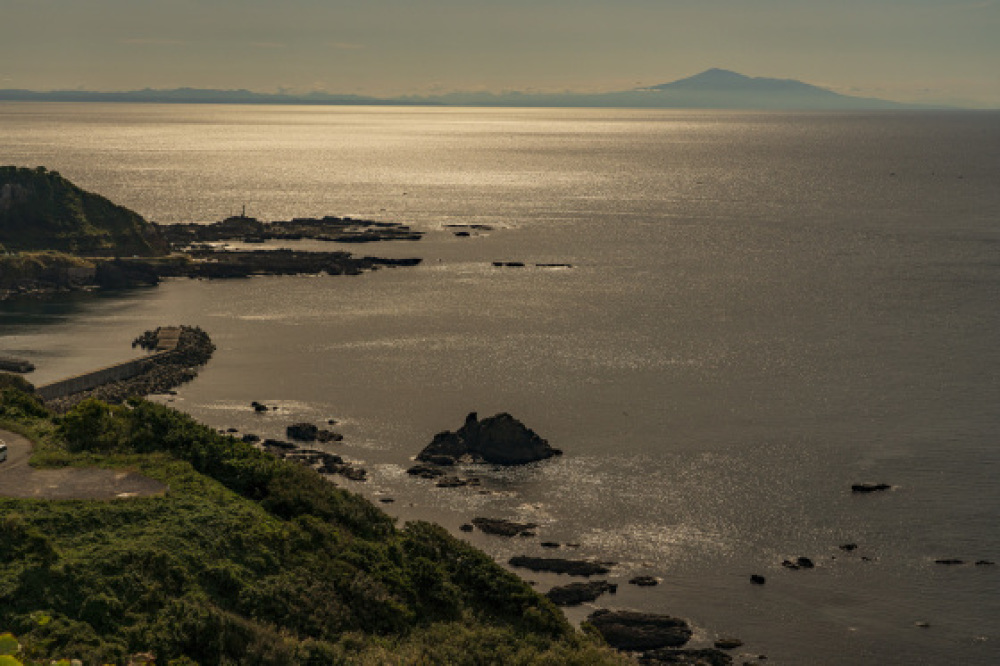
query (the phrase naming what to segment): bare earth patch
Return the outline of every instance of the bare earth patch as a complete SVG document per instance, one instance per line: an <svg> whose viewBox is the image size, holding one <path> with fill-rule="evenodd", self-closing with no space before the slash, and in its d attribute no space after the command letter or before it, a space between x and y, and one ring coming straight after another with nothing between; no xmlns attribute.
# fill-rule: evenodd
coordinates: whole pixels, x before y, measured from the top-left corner
<svg viewBox="0 0 1000 666"><path fill-rule="evenodd" d="M8 445L8 460L0 463L0 496L6 497L62 500L77 499L113 499L164 495L169 488L164 484L134 472L96 468L68 468L36 470L28 465L31 449L31 442L20 435L0 429L0 438Z"/></svg>

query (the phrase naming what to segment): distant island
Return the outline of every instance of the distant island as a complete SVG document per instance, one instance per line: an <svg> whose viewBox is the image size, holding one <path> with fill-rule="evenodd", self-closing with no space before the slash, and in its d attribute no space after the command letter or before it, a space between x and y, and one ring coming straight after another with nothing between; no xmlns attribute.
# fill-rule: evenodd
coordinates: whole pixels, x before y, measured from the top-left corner
<svg viewBox="0 0 1000 666"><path fill-rule="evenodd" d="M441 95L382 98L318 92L303 94L261 93L244 90L219 90L184 88L165 90L146 89L137 91L105 92L68 90L60 91L0 90L0 101L173 103L331 105L396 105L514 107L676 108L771 110L891 110L945 108L846 95L796 80L746 76L729 70L714 68L693 76L667 83L624 91L600 93L524 93L453 92Z"/></svg>

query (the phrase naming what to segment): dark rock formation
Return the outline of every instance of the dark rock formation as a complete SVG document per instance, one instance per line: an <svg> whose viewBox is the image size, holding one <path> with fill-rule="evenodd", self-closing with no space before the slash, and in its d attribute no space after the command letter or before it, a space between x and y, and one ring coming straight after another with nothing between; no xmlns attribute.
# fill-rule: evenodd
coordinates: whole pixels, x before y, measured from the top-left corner
<svg viewBox="0 0 1000 666"><path fill-rule="evenodd" d="M268 438L263 441L262 445L264 449L291 450L295 449L297 445L281 440L277 440Z"/></svg>
<svg viewBox="0 0 1000 666"><path fill-rule="evenodd" d="M444 476L439 479L435 485L441 488L453 488L462 487L469 485L469 481L460 477L451 475L447 476Z"/></svg>
<svg viewBox="0 0 1000 666"><path fill-rule="evenodd" d="M629 580L629 584L644 587L654 586L658 585L659 581L658 579L652 576L645 575L635 577Z"/></svg>
<svg viewBox="0 0 1000 666"><path fill-rule="evenodd" d="M252 401L251 406L255 412L260 413L267 412L269 407L257 401Z"/></svg>
<svg viewBox="0 0 1000 666"><path fill-rule="evenodd" d="M399 223L379 222L332 216L317 219L307 218L298 218L288 221L263 222L251 217L234 216L212 224L189 223L185 224L155 225L175 247L210 242L229 241L262 242L266 240L297 240L306 239L347 243L361 243L394 240L420 240L423 234Z"/></svg>
<svg viewBox="0 0 1000 666"><path fill-rule="evenodd" d="M996 566L996 563L992 561L986 560L979 560L975 562L975 566Z"/></svg>
<svg viewBox="0 0 1000 666"><path fill-rule="evenodd" d="M858 547L858 545L854 543L844 544L839 546L840 549L846 552L851 552L855 551Z"/></svg>
<svg viewBox="0 0 1000 666"><path fill-rule="evenodd" d="M714 642L714 646L719 649L726 650L731 650L740 647L744 644L743 641L737 638L720 638Z"/></svg>
<svg viewBox="0 0 1000 666"><path fill-rule="evenodd" d="M475 531L473 525L467 523L465 524L460 525L459 529L464 532L471 532Z"/></svg>
<svg viewBox="0 0 1000 666"><path fill-rule="evenodd" d="M510 566L525 568L538 572L549 572L579 576L588 576L605 574L610 571L609 567L615 563L594 562L583 560L571 560L560 558L546 558L522 556L517 556L509 560Z"/></svg>
<svg viewBox="0 0 1000 666"><path fill-rule="evenodd" d="M853 484L851 488L853 493L868 493L887 490L891 489L891 485L883 483L861 483L859 484Z"/></svg>
<svg viewBox="0 0 1000 666"><path fill-rule="evenodd" d="M559 548L560 544L556 542L546 541L542 541L539 545L544 548L555 549Z"/></svg>
<svg viewBox="0 0 1000 666"><path fill-rule="evenodd" d="M942 559L935 560L935 564L948 565L961 565L965 563L964 560L960 559L952 558Z"/></svg>
<svg viewBox="0 0 1000 666"><path fill-rule="evenodd" d="M417 459L426 462L469 460L473 462L483 462L501 465L519 465L546 459L562 452L551 447L546 441L509 414L503 413L479 421L476 413L472 412L467 416L465 424L456 432L447 431L437 434L431 443L417 455Z"/></svg>
<svg viewBox="0 0 1000 666"><path fill-rule="evenodd" d="M422 458L418 458L430 464L442 466L451 466L456 464L456 458L445 455L427 455Z"/></svg>
<svg viewBox="0 0 1000 666"><path fill-rule="evenodd" d="M528 533L539 525L533 523L518 523L502 519L494 519L477 517L472 520L472 524L485 533L500 536L511 537Z"/></svg>
<svg viewBox="0 0 1000 666"><path fill-rule="evenodd" d="M426 479L433 479L444 476L445 472L439 468L424 464L418 464L408 469L407 474Z"/></svg>
<svg viewBox="0 0 1000 666"><path fill-rule="evenodd" d="M337 471L337 473L346 478L353 481L363 482L367 480L367 472L364 468L348 465L341 465Z"/></svg>
<svg viewBox="0 0 1000 666"><path fill-rule="evenodd" d="M761 575L753 574L750 578L752 584L760 585L764 585L766 582L766 578Z"/></svg>
<svg viewBox="0 0 1000 666"><path fill-rule="evenodd" d="M782 566L790 570L807 569L811 569L815 567L814 563L810 558L804 557L799 557L794 561L792 561L787 559L782 561Z"/></svg>
<svg viewBox="0 0 1000 666"><path fill-rule="evenodd" d="M300 441L304 441L311 442L317 440L318 428L315 424L302 422L287 426L286 431L286 435L291 438Z"/></svg>
<svg viewBox="0 0 1000 666"><path fill-rule="evenodd" d="M326 429L318 429L316 437L317 441L323 443L343 441L343 435Z"/></svg>
<svg viewBox="0 0 1000 666"><path fill-rule="evenodd" d="M574 606L595 600L604 593L616 593L618 585L606 581L580 582L552 588L545 595L558 606Z"/></svg>
<svg viewBox="0 0 1000 666"><path fill-rule="evenodd" d="M608 644L619 650L638 651L655 650L660 648L684 646L690 639L692 632L685 620L665 615L628 611L614 611L602 609L591 614L586 620L604 637Z"/></svg>

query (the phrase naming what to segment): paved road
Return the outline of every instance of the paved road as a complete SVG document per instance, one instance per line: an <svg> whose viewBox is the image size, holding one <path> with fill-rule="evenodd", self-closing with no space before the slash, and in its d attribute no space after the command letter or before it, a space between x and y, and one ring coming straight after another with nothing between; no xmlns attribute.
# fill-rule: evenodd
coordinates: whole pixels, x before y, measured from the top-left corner
<svg viewBox="0 0 1000 666"><path fill-rule="evenodd" d="M96 468L67 468L36 470L28 465L32 445L28 439L9 431L0 430L0 438L8 445L8 460L0 463L0 497L51 499L109 499L161 495L167 491L167 486L159 482L134 472Z"/></svg>

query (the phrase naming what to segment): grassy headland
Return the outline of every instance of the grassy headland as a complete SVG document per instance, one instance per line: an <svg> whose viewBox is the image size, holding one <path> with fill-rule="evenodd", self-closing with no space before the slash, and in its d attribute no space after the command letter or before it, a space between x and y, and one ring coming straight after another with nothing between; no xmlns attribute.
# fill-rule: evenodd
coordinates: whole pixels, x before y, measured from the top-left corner
<svg viewBox="0 0 1000 666"><path fill-rule="evenodd" d="M116 407L90 399L58 418L27 394L9 387L0 391L0 426L31 434L36 443L35 465L94 465L135 470L170 485L164 497L108 501L0 500L0 632L13 631L22 643L21 660L29 663L76 656L88 663L125 663L131 653L152 652L159 664L335 664L339 663L558 664L621 663L620 657L572 628L553 605L485 555L431 524L419 522L396 527L392 519L361 497L339 489L309 469L278 460L242 442L219 434L175 410L140 400Z"/></svg>
<svg viewBox="0 0 1000 666"><path fill-rule="evenodd" d="M9 252L24 252L50 250L76 255L95 256L159 256L169 252L169 244L155 227L133 211L113 203L104 197L81 189L56 172L40 167L33 169L4 165L0 170L0 245Z"/></svg>

